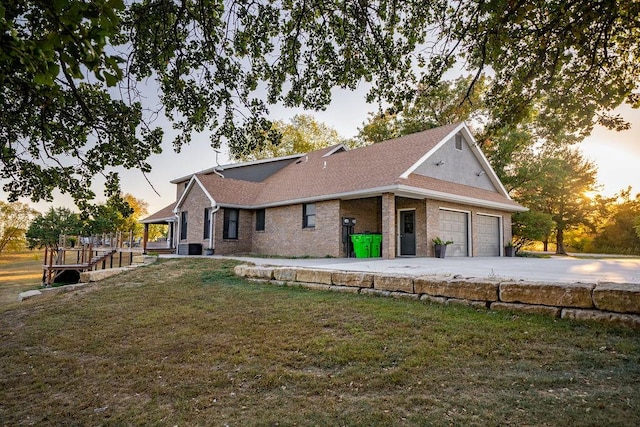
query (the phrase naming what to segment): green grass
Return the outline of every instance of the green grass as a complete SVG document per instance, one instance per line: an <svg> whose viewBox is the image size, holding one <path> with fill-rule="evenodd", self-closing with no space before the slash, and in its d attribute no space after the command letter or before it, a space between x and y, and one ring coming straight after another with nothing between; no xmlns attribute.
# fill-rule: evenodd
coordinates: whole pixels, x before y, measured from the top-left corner
<svg viewBox="0 0 640 427"><path fill-rule="evenodd" d="M248 282L232 275L233 260L171 259L143 267L71 293L43 297L0 307L0 424L9 425L373 425L640 425L640 333L603 325L431 304L415 301L317 291Z"/></svg>
<svg viewBox="0 0 640 427"><path fill-rule="evenodd" d="M4 253L0 254L0 305L17 300L17 297L20 292L31 289L36 289L41 285L43 269L42 271L44 250L26 250L18 253Z"/></svg>

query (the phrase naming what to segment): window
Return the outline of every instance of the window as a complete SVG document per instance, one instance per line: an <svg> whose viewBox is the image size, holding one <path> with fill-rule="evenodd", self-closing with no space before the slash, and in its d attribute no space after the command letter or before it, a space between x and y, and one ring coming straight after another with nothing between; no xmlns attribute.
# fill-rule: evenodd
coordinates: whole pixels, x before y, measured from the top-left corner
<svg viewBox="0 0 640 427"><path fill-rule="evenodd" d="M238 227L239 209L224 209L224 222L223 239L238 239Z"/></svg>
<svg viewBox="0 0 640 427"><path fill-rule="evenodd" d="M211 225L211 208L205 208L204 210L203 235L203 239L209 239L210 237Z"/></svg>
<svg viewBox="0 0 640 427"><path fill-rule="evenodd" d="M455 148L460 151L462 151L463 147L463 136L460 134L456 134L455 137Z"/></svg>
<svg viewBox="0 0 640 427"><path fill-rule="evenodd" d="M265 229L265 209L260 209L256 210L256 223L255 230L258 231L264 231Z"/></svg>
<svg viewBox="0 0 640 427"><path fill-rule="evenodd" d="M180 233L180 239L182 240L186 240L187 238L187 232L188 216L188 212L184 211L182 212L181 212Z"/></svg>
<svg viewBox="0 0 640 427"><path fill-rule="evenodd" d="M315 203L303 204L303 228L314 228L316 223L316 216Z"/></svg>

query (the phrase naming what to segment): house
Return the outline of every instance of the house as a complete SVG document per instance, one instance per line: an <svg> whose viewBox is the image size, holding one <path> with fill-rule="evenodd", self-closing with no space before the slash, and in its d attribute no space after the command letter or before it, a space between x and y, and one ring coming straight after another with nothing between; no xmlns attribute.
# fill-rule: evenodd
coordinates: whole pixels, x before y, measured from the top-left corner
<svg viewBox="0 0 640 427"><path fill-rule="evenodd" d="M503 256L505 243L511 242L511 213L527 210L511 199L464 123L457 123L350 150L339 145L307 153L265 160L219 166L173 180L176 185L176 201L141 222L170 224L170 244L182 254L199 253L200 248L214 248L216 254L255 254L284 256L343 257L352 256L349 233L377 233L382 235L381 254L384 259L402 256L433 257L432 239L437 237L455 242L447 249L447 256Z"/></svg>

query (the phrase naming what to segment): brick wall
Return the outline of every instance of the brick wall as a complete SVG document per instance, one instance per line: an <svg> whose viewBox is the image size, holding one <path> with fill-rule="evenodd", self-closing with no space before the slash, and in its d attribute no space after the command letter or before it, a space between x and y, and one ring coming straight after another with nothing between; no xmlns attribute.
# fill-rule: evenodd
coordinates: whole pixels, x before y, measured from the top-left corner
<svg viewBox="0 0 640 427"><path fill-rule="evenodd" d="M354 233L363 233L367 232L374 233L382 233L381 197L366 198L351 200L345 200L340 202L340 217L351 217L356 219L356 224L354 228Z"/></svg>
<svg viewBox="0 0 640 427"><path fill-rule="evenodd" d="M224 208L221 208L215 215L215 255L243 254L248 254L252 252L252 247L253 231L255 228L254 215L254 211L241 209L239 211L238 234L238 239L224 239Z"/></svg>
<svg viewBox="0 0 640 427"><path fill-rule="evenodd" d="M265 231L253 232L253 241L252 252L259 254L285 256L309 256L322 257L326 256L341 257L342 245L340 236L341 228L340 203L337 199L329 201L315 203L316 209L316 224L314 228L302 228L302 212L303 208L301 204L265 209Z"/></svg>
<svg viewBox="0 0 640 427"><path fill-rule="evenodd" d="M189 180L185 180L176 184L176 200L179 200L183 193L186 187L189 182Z"/></svg>
<svg viewBox="0 0 640 427"><path fill-rule="evenodd" d="M302 204L265 209L265 231L255 231L255 210L240 210L238 236L237 240L223 240L224 214L223 208L216 213L215 226L215 241L216 254L234 254L253 253L267 255L292 256L342 257L341 224L341 217L353 217L357 220L355 233L383 233L383 223L387 225L389 233L383 240L383 257L396 257L397 209L416 209L416 256L433 256L432 239L440 235L439 208L445 208L470 212L472 242L478 242L477 217L478 213L502 216L504 243L511 241L511 214L497 210L472 207L466 205L432 200L420 200L398 197L388 194L388 198L393 198L392 211L384 212L382 197L374 197L344 201L334 200L316 203L316 228L302 228ZM209 245L209 239L203 238L204 220L204 208L210 206L210 201L199 185L194 185L183 203L182 210L188 212L188 229L187 238L181 243L201 243L205 249ZM472 252L475 257L477 249L474 245Z"/></svg>

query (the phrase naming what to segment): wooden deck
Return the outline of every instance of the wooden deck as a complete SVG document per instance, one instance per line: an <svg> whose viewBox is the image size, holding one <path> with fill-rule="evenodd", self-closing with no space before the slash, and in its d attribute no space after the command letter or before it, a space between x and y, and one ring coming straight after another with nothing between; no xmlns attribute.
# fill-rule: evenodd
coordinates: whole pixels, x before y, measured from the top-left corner
<svg viewBox="0 0 640 427"><path fill-rule="evenodd" d="M126 266L132 263L134 254L142 253L142 248L133 245L133 238L123 239L121 233L98 236L85 237L67 236L61 236L59 246L55 248L46 248L43 266L42 285L47 287L52 285L59 278L66 282L71 277L79 280L79 273L86 271ZM77 272L77 274L67 272Z"/></svg>

